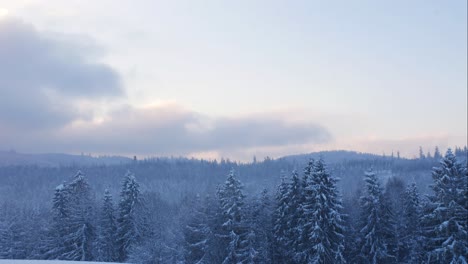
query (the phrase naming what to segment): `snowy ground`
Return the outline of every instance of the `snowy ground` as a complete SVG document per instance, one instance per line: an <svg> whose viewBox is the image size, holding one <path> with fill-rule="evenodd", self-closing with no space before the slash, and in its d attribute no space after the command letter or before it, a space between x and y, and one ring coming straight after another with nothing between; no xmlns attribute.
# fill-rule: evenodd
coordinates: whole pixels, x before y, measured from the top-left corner
<svg viewBox="0 0 468 264"><path fill-rule="evenodd" d="M107 262L97 262L73 261L53 260L0 260L0 264L99 264L97 263L106 264L111 264L113 263Z"/></svg>

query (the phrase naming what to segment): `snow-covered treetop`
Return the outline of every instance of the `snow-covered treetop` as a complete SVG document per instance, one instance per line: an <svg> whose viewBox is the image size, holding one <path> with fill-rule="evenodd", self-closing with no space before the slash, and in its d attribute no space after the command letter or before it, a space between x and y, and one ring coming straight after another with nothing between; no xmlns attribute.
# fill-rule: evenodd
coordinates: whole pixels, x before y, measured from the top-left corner
<svg viewBox="0 0 468 264"><path fill-rule="evenodd" d="M61 191L65 189L65 185L62 183L63 184L58 184L60 185L56 186L55 190L57 191Z"/></svg>

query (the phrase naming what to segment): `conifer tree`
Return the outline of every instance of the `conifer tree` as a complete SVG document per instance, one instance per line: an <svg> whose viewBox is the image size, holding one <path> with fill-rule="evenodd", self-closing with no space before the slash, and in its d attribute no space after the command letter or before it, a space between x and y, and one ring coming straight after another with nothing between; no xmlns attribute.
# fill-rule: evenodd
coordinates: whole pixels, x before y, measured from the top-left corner
<svg viewBox="0 0 468 264"><path fill-rule="evenodd" d="M391 201L383 197L381 200L381 210L382 214L381 218L382 220L381 224L382 226L382 233L387 245L387 252L389 256L387 261L394 262L396 261L399 262L398 256L399 252L399 241L398 232L397 228L400 228L397 222L397 218L392 206Z"/></svg>
<svg viewBox="0 0 468 264"><path fill-rule="evenodd" d="M130 250L133 249L140 240L142 235L141 232L142 232L140 224L138 220L139 216L137 214L142 212L137 210L140 205L141 207L140 188L135 176L131 172L127 172L122 183L122 187L120 195L120 200L118 208L117 229L117 253L119 261L124 262L128 257Z"/></svg>
<svg viewBox="0 0 468 264"><path fill-rule="evenodd" d="M413 183L407 187L404 195L403 220L404 225L402 231L402 250L403 252L401 261L405 263L421 263L423 260L423 250L422 245L423 241L421 226L420 222L422 217L420 197L415 183Z"/></svg>
<svg viewBox="0 0 468 264"><path fill-rule="evenodd" d="M400 178L392 177L387 180L385 187L384 199L382 201L382 205L385 210L383 211L385 219L389 222L393 229L387 235L388 251L393 255L394 255L398 262L402 262L404 256L403 248L401 248L404 226L402 215L403 215L404 206L404 202L405 184Z"/></svg>
<svg viewBox="0 0 468 264"><path fill-rule="evenodd" d="M315 166L315 159L310 159L306 167L304 168L302 182L299 190L298 207L296 214L298 219L297 224L296 230L297 236L295 239L295 245L294 247L296 251L295 253L294 260L298 263L302 263L306 262L309 258L311 250L310 236L309 236L311 228L310 217L310 209L313 204L311 197L314 196L313 190L310 187L312 176Z"/></svg>
<svg viewBox="0 0 468 264"><path fill-rule="evenodd" d="M423 160L424 159L427 157L425 156L422 148L420 145L419 150L419 159Z"/></svg>
<svg viewBox="0 0 468 264"><path fill-rule="evenodd" d="M353 195L344 200L344 205L343 203L344 211L343 216L345 220L345 253L345 260L349 263L358 263L359 259L361 241L359 220L360 220L359 199L362 195L362 190L359 188Z"/></svg>
<svg viewBox="0 0 468 264"><path fill-rule="evenodd" d="M388 234L392 232L393 228L388 220L388 207L384 205L382 190L375 174L371 169L365 173L365 193L361 198L361 209L362 213L361 220L362 227L361 231L363 244L361 248L361 252L360 256L363 261L367 263L377 264L378 263L394 263L396 260L388 248Z"/></svg>
<svg viewBox="0 0 468 264"><path fill-rule="evenodd" d="M286 246L289 250L290 257L294 262L299 263L303 262L305 258L305 254L304 250L307 246L303 241L305 237L302 236L302 227L300 226L303 215L302 214L303 197L302 182L298 175L297 171L293 171L287 194L286 194L288 202L287 221Z"/></svg>
<svg viewBox="0 0 468 264"><path fill-rule="evenodd" d="M432 157L430 151L428 151L426 155L426 158L431 159L432 159Z"/></svg>
<svg viewBox="0 0 468 264"><path fill-rule="evenodd" d="M206 200L206 209L207 223L209 227L210 231L208 234L207 244L208 252L206 259L207 259L207 263L220 263L224 260L226 252L226 244L227 246L225 230L223 226L224 220L223 213L220 206L219 195L221 187L219 185L217 190L216 195L207 195Z"/></svg>
<svg viewBox="0 0 468 264"><path fill-rule="evenodd" d="M340 198L336 186L336 179L331 176L326 169L322 159L319 159L313 166L313 170L311 174L305 191L309 193L306 197L305 211L306 221L308 224L306 230L311 249L307 253L307 263L345 263L343 254L344 248L343 221L341 213L342 207Z"/></svg>
<svg viewBox="0 0 468 264"><path fill-rule="evenodd" d="M246 253L246 257L244 261L242 263L248 264L263 263L269 263L267 257L263 256L261 256L259 251L257 250L256 246L258 245L257 242L258 239L254 230L250 230L247 235L246 242L246 248L247 246Z"/></svg>
<svg viewBox="0 0 468 264"><path fill-rule="evenodd" d="M271 210L271 203L269 194L267 189L265 187L261 192L259 201L254 213L255 217L253 225L255 232L250 234L251 239L253 235L255 237L255 241L254 245L257 250L258 259L257 263L271 263L272 261L271 256L272 258L273 224Z"/></svg>
<svg viewBox="0 0 468 264"><path fill-rule="evenodd" d="M247 239L248 233L243 221L243 213L244 199L245 197L242 191L242 186L239 180L235 177L233 169L231 170L225 183L222 188L218 191L218 195L222 217L222 235L226 242L227 248L225 257L222 263L225 264L242 262L247 259L248 255Z"/></svg>
<svg viewBox="0 0 468 264"><path fill-rule="evenodd" d="M276 205L274 213L274 241L273 243L274 247L273 260L277 263L287 263L288 259L288 249L287 245L289 244L288 239L288 221L289 201L288 192L289 185L284 176L281 177L281 182L278 187L275 198Z"/></svg>
<svg viewBox="0 0 468 264"><path fill-rule="evenodd" d="M112 262L117 260L116 235L117 228L116 223L114 208L113 200L111 195L108 189L106 189L104 194L103 203L101 211L99 224L100 224L98 243L98 261Z"/></svg>
<svg viewBox="0 0 468 264"><path fill-rule="evenodd" d="M466 169L458 162L455 156L449 148L446 154L440 163L440 167L434 167L432 174L434 184L431 186L435 194L428 197L430 201L427 207L424 222L425 233L427 240L426 249L429 251L428 256L428 261L436 263L466 263L468 251L467 228L468 216L466 196L468 185Z"/></svg>
<svg viewBox="0 0 468 264"><path fill-rule="evenodd" d="M438 146L435 147L434 156L433 156L438 162L442 157L442 156L439 150Z"/></svg>
<svg viewBox="0 0 468 264"><path fill-rule="evenodd" d="M16 211L15 215L5 222L3 228L0 225L0 259L24 259L28 257L27 246L28 239L26 231L26 226L25 222L26 218L21 217Z"/></svg>
<svg viewBox="0 0 468 264"><path fill-rule="evenodd" d="M204 205L201 200L200 196L197 194L194 201L192 210L189 222L186 226L184 230L184 234L186 250L186 254L185 259L186 263L208 263L209 249L210 227L208 224L208 219L206 209Z"/></svg>
<svg viewBox="0 0 468 264"><path fill-rule="evenodd" d="M54 195L52 203L52 223L50 231L46 239L44 249L44 253L41 254L41 258L46 259L64 259L63 254L69 250L70 245L67 244L66 238L70 232L70 215L69 198L68 189L65 183L57 186L55 189Z"/></svg>
<svg viewBox="0 0 468 264"><path fill-rule="evenodd" d="M3 216L0 215L0 259L6 259L6 252L8 252L8 240L6 234L6 233L8 229L8 224L6 220Z"/></svg>
<svg viewBox="0 0 468 264"><path fill-rule="evenodd" d="M93 203L91 199L90 187L81 171L78 171L71 183L67 185L67 190L69 201L70 214L69 231L65 238L65 244L69 247L66 252L62 255L65 260L73 260L88 261L94 259L93 252L93 247L95 242L96 234L95 228L93 224L94 215L93 214Z"/></svg>

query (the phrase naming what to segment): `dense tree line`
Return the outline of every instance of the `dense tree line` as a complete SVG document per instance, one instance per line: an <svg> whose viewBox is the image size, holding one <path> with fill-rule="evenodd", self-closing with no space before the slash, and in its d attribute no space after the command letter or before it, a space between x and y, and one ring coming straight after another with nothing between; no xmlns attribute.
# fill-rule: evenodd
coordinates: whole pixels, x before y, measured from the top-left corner
<svg viewBox="0 0 468 264"><path fill-rule="evenodd" d="M465 159L461 162L449 149L432 170L431 193L423 196L416 183L411 181L407 184L402 179L394 177L383 180L379 172L370 166L362 175L359 187L344 199L339 187L338 170L329 168L322 159L310 159L302 171L291 170L290 174L283 172L277 189L260 188L256 194L248 195L237 171L231 169L223 183L213 187L213 191L204 191L186 195L180 202L169 202L161 198L160 194L140 185L133 173L127 172L120 183L118 198L108 188L101 194L97 193L88 182L88 177L79 170L71 179L58 185L54 190L50 209L24 208L11 203L3 203L0 213L0 259L43 259L88 260L143 263L392 263L465 263L468 252L467 226L468 206L468 172Z"/></svg>

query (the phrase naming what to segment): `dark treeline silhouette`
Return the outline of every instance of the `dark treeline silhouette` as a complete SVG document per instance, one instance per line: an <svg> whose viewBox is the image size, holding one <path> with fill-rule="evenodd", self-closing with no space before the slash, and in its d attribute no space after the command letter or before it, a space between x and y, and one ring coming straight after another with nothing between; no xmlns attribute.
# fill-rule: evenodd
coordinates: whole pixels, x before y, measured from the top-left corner
<svg viewBox="0 0 468 264"><path fill-rule="evenodd" d="M442 156L439 151L414 160L402 159L394 156L354 159L325 163L323 155L302 157L257 161L247 164L180 159L136 161L132 164L87 167L81 171L74 167L48 168L14 166L0 169L2 203L0 210L0 259L54 259L146 263L465 263L468 252L467 226L468 206L468 176L466 152L453 153L450 149ZM64 172L74 176L68 179L63 177ZM116 180L115 174L124 175L123 179Z"/></svg>

